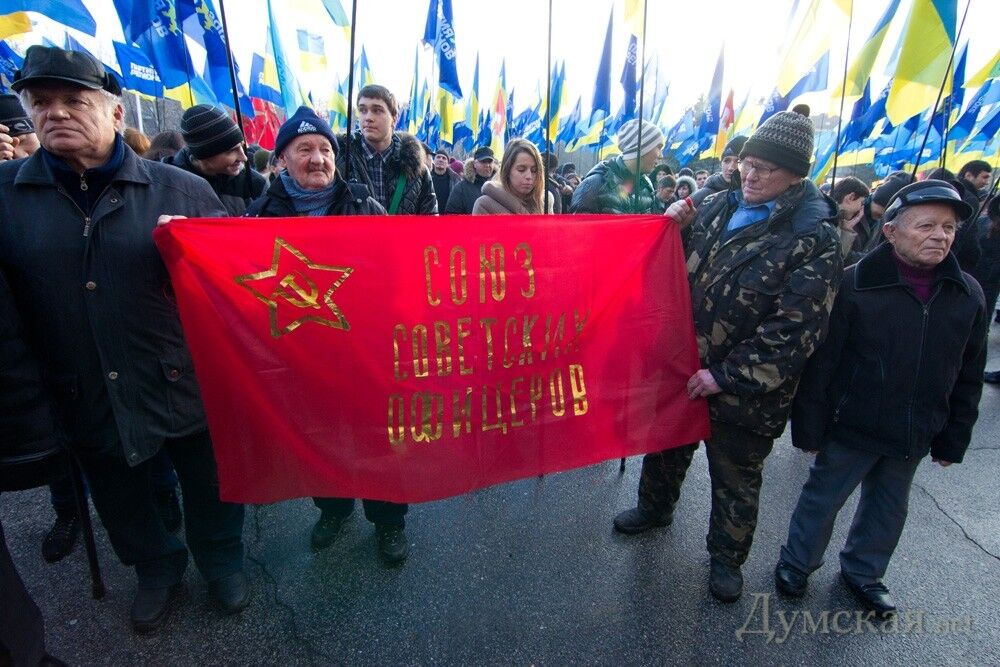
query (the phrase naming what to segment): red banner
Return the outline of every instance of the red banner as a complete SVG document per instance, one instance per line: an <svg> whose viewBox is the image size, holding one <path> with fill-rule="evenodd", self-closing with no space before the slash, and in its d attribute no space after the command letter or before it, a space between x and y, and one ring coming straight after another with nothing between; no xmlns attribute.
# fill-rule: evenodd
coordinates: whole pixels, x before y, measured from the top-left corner
<svg viewBox="0 0 1000 667"><path fill-rule="evenodd" d="M707 404L686 398L685 382L699 368L683 254L677 229L662 217L644 216L445 216L178 220L156 230L156 240L171 275L215 445L222 495L225 500L261 503L302 496L338 496L414 502L437 499L504 482L697 441L708 434Z"/></svg>

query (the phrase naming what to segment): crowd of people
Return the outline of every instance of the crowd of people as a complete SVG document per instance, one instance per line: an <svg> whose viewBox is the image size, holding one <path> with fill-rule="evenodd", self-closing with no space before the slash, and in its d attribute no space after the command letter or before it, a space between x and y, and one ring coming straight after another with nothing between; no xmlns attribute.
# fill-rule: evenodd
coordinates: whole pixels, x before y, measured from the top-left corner
<svg viewBox="0 0 1000 667"><path fill-rule="evenodd" d="M873 614L892 614L896 606L883 579L905 522L909 491L918 463L928 455L942 467L961 462L971 438L984 378L988 332L1000 287L1000 198L984 199L993 169L973 160L955 176L941 169L918 181L899 171L874 188L851 176L822 189L809 180L815 130L807 114L792 110L773 115L748 137L735 137L723 148L719 173L672 169L662 162L664 134L647 121L627 121L616 136L620 151L583 175L522 138L510 141L499 162L490 147L480 147L463 163L394 129L400 109L391 91L379 85L363 86L355 101L359 130L338 136L312 109L300 108L281 125L273 151L245 148L243 135L227 112L202 104L185 111L180 129L148 138L125 126L119 85L92 56L55 47L33 46L12 85L18 95L0 98L0 452L13 457L55 445L68 448L83 467L92 501L118 559L135 570L137 586L129 620L138 633L162 624L191 555L221 613L243 610L252 592L244 571L243 506L221 501L204 410L166 272L152 239L153 228L179 217L279 217L351 215L662 214L682 231L701 368L686 382L689 399L708 399L712 435L705 441L712 491L707 543L710 593L724 603L738 600L756 526L764 461L790 421L793 445L816 456L775 567L776 587L787 596L805 595L810 574L821 566L837 513L859 485L862 496L839 561L845 585ZM668 526L698 442L645 455L636 504L613 518L616 531L630 535ZM0 539L0 654L19 664L60 664L45 652L41 618ZM408 557L407 505L362 498L364 515L375 527L380 558L397 565ZM68 555L81 528L68 479L50 487L55 521L41 548L51 563ZM314 498L319 514L309 539L314 550L331 546L354 510L355 498ZM175 535L184 524L186 544Z"/></svg>

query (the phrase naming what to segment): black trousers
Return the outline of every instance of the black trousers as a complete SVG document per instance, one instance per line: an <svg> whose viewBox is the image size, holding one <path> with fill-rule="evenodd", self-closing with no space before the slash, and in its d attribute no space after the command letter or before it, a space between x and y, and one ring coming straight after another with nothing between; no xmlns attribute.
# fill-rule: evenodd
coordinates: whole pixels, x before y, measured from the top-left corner
<svg viewBox="0 0 1000 667"><path fill-rule="evenodd" d="M187 565L189 548L199 570L208 582L243 570L244 547L242 537L244 510L243 505L220 502L216 465L208 432L203 431L189 436L167 439L164 445L177 472L182 492L187 547L164 528L154 503L151 459L133 468L126 463L120 444L112 448L74 445L91 487L91 497L117 556L123 564L135 567L139 588L164 588L180 582Z"/></svg>
<svg viewBox="0 0 1000 667"><path fill-rule="evenodd" d="M363 499L362 502L366 519L375 525L384 525L405 526L405 516L409 505L376 500ZM314 497L313 501L323 514L328 514L342 518L346 518L353 512L355 500L351 498L324 498Z"/></svg>
<svg viewBox="0 0 1000 667"><path fill-rule="evenodd" d="M24 586L12 560L5 541L2 525L0 525L0 664L25 665L37 665L45 654L44 637L44 622L39 609Z"/></svg>

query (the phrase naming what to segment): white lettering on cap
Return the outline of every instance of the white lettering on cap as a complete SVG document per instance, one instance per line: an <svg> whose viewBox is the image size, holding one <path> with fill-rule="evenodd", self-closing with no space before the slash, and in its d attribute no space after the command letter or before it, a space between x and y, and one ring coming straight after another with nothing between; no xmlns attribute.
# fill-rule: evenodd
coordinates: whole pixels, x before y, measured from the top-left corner
<svg viewBox="0 0 1000 667"><path fill-rule="evenodd" d="M313 132L318 132L317 127L310 123L306 121L301 121L297 131L298 134L308 133Z"/></svg>

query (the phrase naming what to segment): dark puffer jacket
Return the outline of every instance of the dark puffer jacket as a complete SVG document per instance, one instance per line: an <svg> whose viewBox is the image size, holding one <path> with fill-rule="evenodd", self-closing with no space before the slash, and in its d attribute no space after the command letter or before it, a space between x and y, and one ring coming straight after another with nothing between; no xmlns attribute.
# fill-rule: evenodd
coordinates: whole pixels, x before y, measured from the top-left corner
<svg viewBox="0 0 1000 667"><path fill-rule="evenodd" d="M818 450L830 439L856 449L903 459L921 458L927 454L946 461L960 462L969 443L978 412L987 347L986 331L989 321L980 287L970 275L963 273L953 253L940 263L929 303L923 304L911 287L901 279L888 242L845 271L833 311L828 338L808 364L796 397L792 418L793 445L808 450Z"/></svg>
<svg viewBox="0 0 1000 667"><path fill-rule="evenodd" d="M386 202L380 202L386 210L390 205L398 177L402 174L405 178L405 185L397 215L433 215L438 213L437 201L429 171L424 161L423 147L417 139L410 134L396 132L390 154L387 158L383 175ZM354 179L368 186L370 195L375 192L366 167L362 144L364 140L360 132L356 132L351 135L351 166L349 174L345 163L347 135L341 135L338 139L341 147L336 159L336 171L344 178L350 180Z"/></svg>
<svg viewBox="0 0 1000 667"><path fill-rule="evenodd" d="M734 193L718 193L705 200L688 232L685 244L698 346L703 368L708 369L724 392L709 398L711 419L740 426L772 439L783 432L798 381L807 359L821 343L841 273L840 239L830 221L836 217L837 206L806 179L778 197L770 218L742 228L725 242L719 240L738 204Z"/></svg>
<svg viewBox="0 0 1000 667"><path fill-rule="evenodd" d="M626 167L620 155L598 163L593 167L574 192L570 212L575 213L642 214L660 213L662 206L658 204L653 186L647 175L643 174L639 183L638 192L634 192L635 173Z"/></svg>
<svg viewBox="0 0 1000 667"><path fill-rule="evenodd" d="M229 216L236 217L242 216L251 202L260 197L267 187L267 182L265 178L251 169L247 166L242 173L236 176L225 175L205 176L193 166L188 148L184 147L173 156L164 158L162 162L175 166L206 180L224 205Z"/></svg>
<svg viewBox="0 0 1000 667"><path fill-rule="evenodd" d="M284 184L283 180L279 177L262 196L252 203L246 213L246 217L299 217L303 215L297 212ZM385 209L373 198L368 196L363 199L359 197L352 197L346 183L337 175L336 186L331 204L324 214L328 216L341 215L386 215Z"/></svg>

